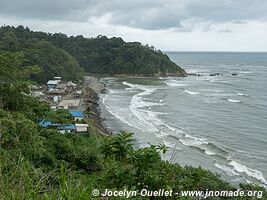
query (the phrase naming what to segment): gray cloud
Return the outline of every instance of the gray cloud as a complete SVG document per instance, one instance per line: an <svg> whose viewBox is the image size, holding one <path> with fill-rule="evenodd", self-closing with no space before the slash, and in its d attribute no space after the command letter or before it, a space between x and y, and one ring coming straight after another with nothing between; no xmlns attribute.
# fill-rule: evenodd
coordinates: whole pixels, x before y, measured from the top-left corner
<svg viewBox="0 0 267 200"><path fill-rule="evenodd" d="M247 21L237 20L232 22L234 24L247 24L248 22Z"/></svg>
<svg viewBox="0 0 267 200"><path fill-rule="evenodd" d="M220 33L230 33L234 31L228 28L225 29L221 29L217 31Z"/></svg>
<svg viewBox="0 0 267 200"><path fill-rule="evenodd" d="M41 0L1 0L0 5L0 15L5 16L10 16L18 18L50 20L60 20L85 22L93 18L99 18L104 16L108 16L107 23L113 25L121 25L135 28L156 30L161 29L169 29L174 28L183 31L182 25L184 20L197 19L196 21L209 21L212 23L218 23L232 21L233 23L240 24L246 20L267 20L267 0L226 0L222 1L206 0Z"/></svg>

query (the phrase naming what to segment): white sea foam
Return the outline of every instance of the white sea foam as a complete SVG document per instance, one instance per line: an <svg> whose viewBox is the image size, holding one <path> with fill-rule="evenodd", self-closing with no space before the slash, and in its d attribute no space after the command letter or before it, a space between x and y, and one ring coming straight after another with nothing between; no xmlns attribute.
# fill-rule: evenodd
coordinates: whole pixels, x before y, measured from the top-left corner
<svg viewBox="0 0 267 200"><path fill-rule="evenodd" d="M110 89L108 90L110 94L116 94L120 93L120 92L116 90L112 90Z"/></svg>
<svg viewBox="0 0 267 200"><path fill-rule="evenodd" d="M239 163L233 160L228 164L234 167L235 171L239 172L240 173L245 173L245 174L258 180L265 185L267 185L267 182L262 173L262 172L257 170L246 167L246 166Z"/></svg>
<svg viewBox="0 0 267 200"><path fill-rule="evenodd" d="M189 135L185 135L184 138L178 140L181 141L184 145L189 146L193 146L197 147L204 144L208 144L208 143L205 139L191 136Z"/></svg>
<svg viewBox="0 0 267 200"><path fill-rule="evenodd" d="M231 93L214 93L212 94L207 95L210 96L232 96L236 94Z"/></svg>
<svg viewBox="0 0 267 200"><path fill-rule="evenodd" d="M183 87L187 85L188 84L181 83L181 81L175 80L169 80L171 79L167 80L166 79L165 84L172 87Z"/></svg>
<svg viewBox="0 0 267 200"><path fill-rule="evenodd" d="M173 129L168 124L159 118L158 115L166 114L164 113L152 111L152 106L161 106L165 104L160 101L159 103L155 102L151 102L147 101L147 97L157 91L157 89L153 87L141 85L133 84L129 83L125 81L123 84L140 92L134 95L131 99L129 107L124 108L119 106L108 106L108 102L105 106L110 113L123 122L128 125L139 129L145 132L152 132L159 137L163 137L164 135L159 129L159 127L165 127L169 129ZM118 95L118 98L124 98L118 94L109 93L114 99L114 95ZM104 96L102 101L104 105L105 101L108 97ZM108 100L112 103L112 98Z"/></svg>
<svg viewBox="0 0 267 200"><path fill-rule="evenodd" d="M175 144L165 140L163 140L163 142L167 147L171 148L175 148Z"/></svg>
<svg viewBox="0 0 267 200"><path fill-rule="evenodd" d="M101 93L100 98L102 101L103 106L104 105L107 98L108 98L108 94L102 94Z"/></svg>
<svg viewBox="0 0 267 200"><path fill-rule="evenodd" d="M238 73L245 74L252 74L254 72L248 71L241 71Z"/></svg>
<svg viewBox="0 0 267 200"><path fill-rule="evenodd" d="M205 154L210 155L216 155L216 153L206 149L204 149Z"/></svg>
<svg viewBox="0 0 267 200"><path fill-rule="evenodd" d="M192 95L196 95L200 93L188 90L184 90L185 92Z"/></svg>
<svg viewBox="0 0 267 200"><path fill-rule="evenodd" d="M180 138L179 140L183 145L188 146L199 148L200 150L204 151L205 154L211 156L211 155L215 155L216 153L212 151L206 146L204 146L210 143L205 139L201 138L188 135L184 135L184 138Z"/></svg>
<svg viewBox="0 0 267 200"><path fill-rule="evenodd" d="M242 101L235 99L227 99L229 102L234 103L240 103Z"/></svg>
<svg viewBox="0 0 267 200"><path fill-rule="evenodd" d="M238 66L240 66L240 64L221 64L218 66L225 67Z"/></svg>
<svg viewBox="0 0 267 200"><path fill-rule="evenodd" d="M223 92L223 90L219 89L211 89L203 88L205 89L201 89L201 91L213 92L220 93L218 92Z"/></svg>
<svg viewBox="0 0 267 200"><path fill-rule="evenodd" d="M248 95L241 93L236 94L239 96L248 96Z"/></svg>
<svg viewBox="0 0 267 200"><path fill-rule="evenodd" d="M152 94L157 91L156 88L152 88L152 87L134 84L129 83L125 81L123 84L129 87L141 90L141 92L133 96L131 100L130 105L129 107L132 113L137 119L139 124L142 124L145 128L146 126L145 131L148 132L159 132L159 130L156 125L165 125L165 122L159 119L158 115L163 113L156 112L149 110L141 109L145 107L151 108L151 106L161 106L165 104L161 103L160 103L144 101L144 97L145 97Z"/></svg>
<svg viewBox="0 0 267 200"><path fill-rule="evenodd" d="M215 166L219 169L223 171L229 176L238 176L239 174L235 172L235 170L230 167L226 166L227 165L223 165L216 163L215 162Z"/></svg>
<svg viewBox="0 0 267 200"><path fill-rule="evenodd" d="M161 138L168 136L169 134L165 132L161 131L160 132L155 134L156 137Z"/></svg>

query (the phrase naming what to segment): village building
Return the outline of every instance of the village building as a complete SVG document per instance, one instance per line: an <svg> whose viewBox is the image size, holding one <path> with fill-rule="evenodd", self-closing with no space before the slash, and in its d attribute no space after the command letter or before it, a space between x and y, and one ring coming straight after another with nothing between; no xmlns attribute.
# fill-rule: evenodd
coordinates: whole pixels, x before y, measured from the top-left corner
<svg viewBox="0 0 267 200"><path fill-rule="evenodd" d="M56 103L57 103L63 98L60 96L54 96L53 98L53 102Z"/></svg>
<svg viewBox="0 0 267 200"><path fill-rule="evenodd" d="M50 108L54 111L56 111L58 108L59 107L55 105L51 105Z"/></svg>
<svg viewBox="0 0 267 200"><path fill-rule="evenodd" d="M76 132L80 133L84 133L88 131L88 129L89 125L87 124L75 124L76 128Z"/></svg>
<svg viewBox="0 0 267 200"><path fill-rule="evenodd" d="M68 109L73 110L78 109L79 105L80 105L81 101L80 99L75 99L71 100L62 100L58 105L59 108L64 109Z"/></svg>
<svg viewBox="0 0 267 200"><path fill-rule="evenodd" d="M47 120L43 120L38 124L41 126L45 128L50 128L58 130L61 133L69 133L76 132L76 126L73 124L65 124L55 123L51 121Z"/></svg>
<svg viewBox="0 0 267 200"><path fill-rule="evenodd" d="M63 134L66 133L74 133L76 130L76 126L73 124L69 124L65 125L62 125L57 128L59 132Z"/></svg>
<svg viewBox="0 0 267 200"><path fill-rule="evenodd" d="M66 84L59 84L54 88L61 90L66 90L67 87Z"/></svg>
<svg viewBox="0 0 267 200"><path fill-rule="evenodd" d="M56 80L61 81L62 77L57 76L53 78L55 79L53 80Z"/></svg>
<svg viewBox="0 0 267 200"><path fill-rule="evenodd" d="M59 84L60 80L49 80L47 83L47 89L50 90L56 88L57 85Z"/></svg>
<svg viewBox="0 0 267 200"><path fill-rule="evenodd" d="M77 84L74 83L70 81L66 83L66 88L67 86L66 91L66 92L70 92L69 93L74 91L77 87Z"/></svg>
<svg viewBox="0 0 267 200"><path fill-rule="evenodd" d="M65 88L64 90L58 89L50 89L47 93L51 95L63 95L65 92Z"/></svg>
<svg viewBox="0 0 267 200"><path fill-rule="evenodd" d="M82 112L80 111L70 111L70 113L72 116L75 122L76 121L80 121L84 119L84 116Z"/></svg>

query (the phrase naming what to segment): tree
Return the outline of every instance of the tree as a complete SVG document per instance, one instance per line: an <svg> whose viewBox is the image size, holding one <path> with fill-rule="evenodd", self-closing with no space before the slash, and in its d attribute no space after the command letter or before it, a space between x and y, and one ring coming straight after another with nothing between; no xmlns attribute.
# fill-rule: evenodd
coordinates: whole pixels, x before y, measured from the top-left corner
<svg viewBox="0 0 267 200"><path fill-rule="evenodd" d="M24 54L21 52L12 53L10 52L2 52L0 55L0 80L1 84L0 91L0 106L6 108L15 110L18 109L20 101L23 97L29 93L29 82L27 79L31 73L34 73L39 70L35 67L24 66Z"/></svg>

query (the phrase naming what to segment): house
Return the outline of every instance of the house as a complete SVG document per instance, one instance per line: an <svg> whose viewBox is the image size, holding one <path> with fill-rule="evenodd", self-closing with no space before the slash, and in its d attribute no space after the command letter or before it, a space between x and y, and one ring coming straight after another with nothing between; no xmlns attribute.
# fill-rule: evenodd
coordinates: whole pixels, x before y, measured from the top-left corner
<svg viewBox="0 0 267 200"><path fill-rule="evenodd" d="M65 93L65 90L55 89L49 89L49 91L47 93L51 95L61 95Z"/></svg>
<svg viewBox="0 0 267 200"><path fill-rule="evenodd" d="M80 111L70 111L70 113L75 121L80 121L84 119L84 116L82 112Z"/></svg>
<svg viewBox="0 0 267 200"><path fill-rule="evenodd" d="M70 92L69 93L74 91L77 87L77 84L74 83L70 81L71 82L67 82L66 86L67 88L66 87L66 92Z"/></svg>
<svg viewBox="0 0 267 200"><path fill-rule="evenodd" d="M67 87L66 84L59 84L54 88L61 90L66 90Z"/></svg>
<svg viewBox="0 0 267 200"><path fill-rule="evenodd" d="M85 132L87 132L89 125L87 124L75 124L76 128L76 132L80 133Z"/></svg>
<svg viewBox="0 0 267 200"><path fill-rule="evenodd" d="M51 105L50 108L54 111L55 111L59 108L57 106L53 105Z"/></svg>
<svg viewBox="0 0 267 200"><path fill-rule="evenodd" d="M78 85L70 81L68 83L67 81L67 85L66 83L67 87L72 87L76 88L77 86Z"/></svg>
<svg viewBox="0 0 267 200"><path fill-rule="evenodd" d="M56 103L57 103L63 98L60 96L54 96L53 98L53 102Z"/></svg>
<svg viewBox="0 0 267 200"><path fill-rule="evenodd" d="M80 99L74 99L72 100L62 100L58 105L59 108L66 109L78 109L79 106L81 101Z"/></svg>
<svg viewBox="0 0 267 200"><path fill-rule="evenodd" d="M73 124L65 124L55 123L48 120L43 120L38 124L41 126L45 128L52 128L56 129L61 133L71 133L76 131L76 126Z"/></svg>
<svg viewBox="0 0 267 200"><path fill-rule="evenodd" d="M76 131L76 126L73 124L65 124L67 125L62 125L57 128L59 132L64 134L65 133L72 133Z"/></svg>
<svg viewBox="0 0 267 200"><path fill-rule="evenodd" d="M48 90L56 88L57 85L59 84L60 80L50 80L47 82L47 86Z"/></svg>

